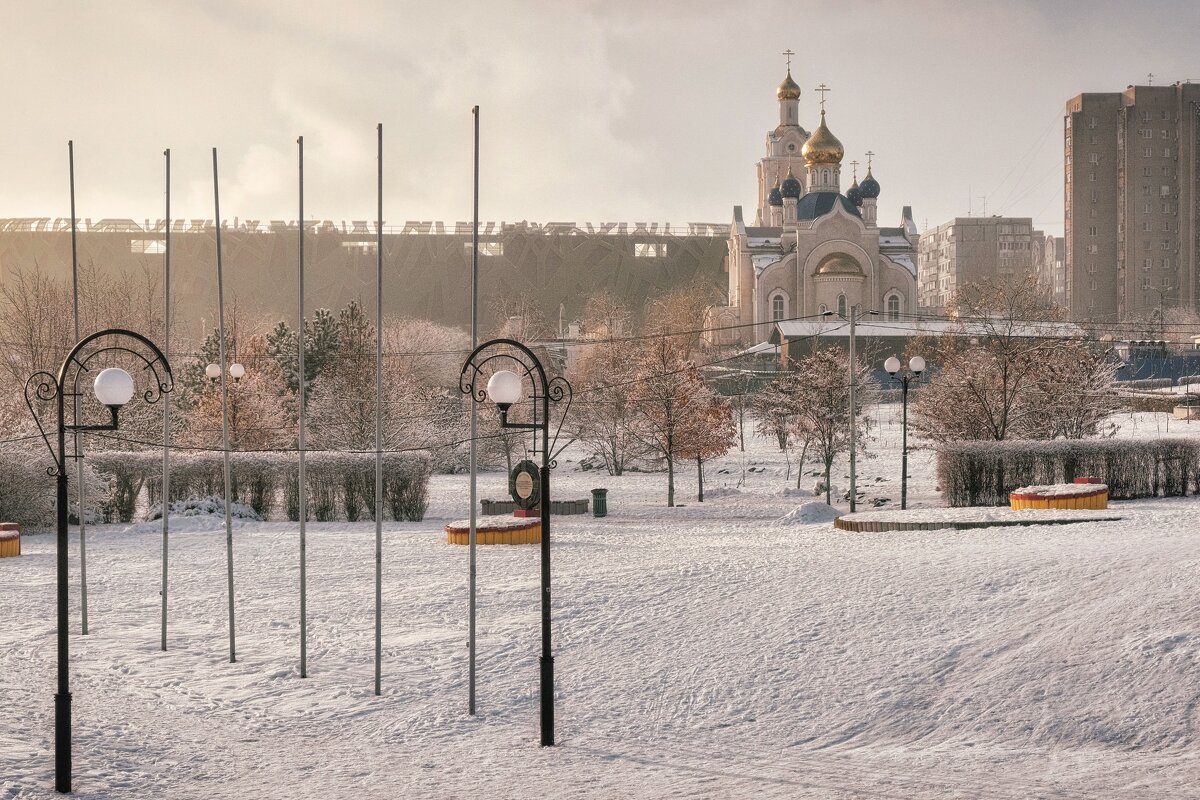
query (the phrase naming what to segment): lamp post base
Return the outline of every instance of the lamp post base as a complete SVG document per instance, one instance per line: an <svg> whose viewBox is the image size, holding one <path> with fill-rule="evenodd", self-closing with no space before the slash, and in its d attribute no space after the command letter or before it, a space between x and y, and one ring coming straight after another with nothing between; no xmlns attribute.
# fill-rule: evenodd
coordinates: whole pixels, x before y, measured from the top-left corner
<svg viewBox="0 0 1200 800"><path fill-rule="evenodd" d="M72 697L71 692L55 694L55 790L60 793L68 793L72 791L71 719Z"/></svg>
<svg viewBox="0 0 1200 800"><path fill-rule="evenodd" d="M542 656L540 660L541 674L541 695L540 699L541 719L541 746L555 746L554 721L554 661L553 656Z"/></svg>

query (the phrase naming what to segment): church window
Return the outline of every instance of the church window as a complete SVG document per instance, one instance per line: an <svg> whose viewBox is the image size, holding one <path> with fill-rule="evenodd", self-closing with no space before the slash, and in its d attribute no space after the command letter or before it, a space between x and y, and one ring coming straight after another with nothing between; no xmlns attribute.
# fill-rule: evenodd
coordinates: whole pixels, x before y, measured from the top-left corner
<svg viewBox="0 0 1200 800"><path fill-rule="evenodd" d="M786 319L786 297L781 293L776 293L771 300L771 319L775 321Z"/></svg>
<svg viewBox="0 0 1200 800"><path fill-rule="evenodd" d="M847 301L845 295L839 295L837 302L837 315L845 319L847 315Z"/></svg>
<svg viewBox="0 0 1200 800"><path fill-rule="evenodd" d="M823 315L828 313L828 308L826 304L820 304L819 309L819 313Z"/></svg>
<svg viewBox="0 0 1200 800"><path fill-rule="evenodd" d="M886 310L888 319L894 321L899 321L901 304L899 295L893 294L887 298L887 303Z"/></svg>

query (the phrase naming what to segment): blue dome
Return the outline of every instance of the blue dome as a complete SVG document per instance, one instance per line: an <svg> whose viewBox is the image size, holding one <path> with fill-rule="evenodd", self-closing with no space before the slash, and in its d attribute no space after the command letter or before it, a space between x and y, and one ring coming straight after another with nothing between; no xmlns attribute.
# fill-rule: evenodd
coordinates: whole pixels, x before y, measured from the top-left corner
<svg viewBox="0 0 1200 800"><path fill-rule="evenodd" d="M846 196L855 207L861 207L863 200L862 193L859 185L856 181L846 192Z"/></svg>
<svg viewBox="0 0 1200 800"><path fill-rule="evenodd" d="M860 185L861 194L864 199L871 198L869 199L878 198L880 191L880 186L869 171L866 177Z"/></svg>
<svg viewBox="0 0 1200 800"><path fill-rule="evenodd" d="M802 187L799 181L794 176L790 168L788 174L781 186L781 193L783 198L798 198L802 191Z"/></svg>
<svg viewBox="0 0 1200 800"><path fill-rule="evenodd" d="M777 185L770 190L768 197L768 204L772 206L783 206L783 199L779 185Z"/></svg>

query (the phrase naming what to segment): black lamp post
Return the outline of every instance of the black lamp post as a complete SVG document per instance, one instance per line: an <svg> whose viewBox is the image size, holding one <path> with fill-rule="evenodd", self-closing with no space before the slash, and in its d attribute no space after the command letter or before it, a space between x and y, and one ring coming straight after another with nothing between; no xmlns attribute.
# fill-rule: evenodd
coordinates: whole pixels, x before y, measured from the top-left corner
<svg viewBox="0 0 1200 800"><path fill-rule="evenodd" d="M904 375L898 375L901 368L901 361L895 356L889 357L885 362L884 367L893 380L901 382L902 388L902 470L901 493L901 510L906 509L907 493L907 400L910 382L917 380L927 367L923 356L916 355L909 359L908 370Z"/></svg>
<svg viewBox="0 0 1200 800"><path fill-rule="evenodd" d="M542 649L540 661L540 745L554 746L554 679L551 641L550 502L550 471L556 464L551 454L550 423L550 402L565 402L568 411L572 395L570 383L560 376L548 380L542 364L528 347L512 339L494 339L479 345L466 360L460 375L460 390L477 402L491 400L498 408L501 428L535 431L533 453L541 452L540 485L541 568L541 619ZM530 422L515 422L508 420L512 406L525 401L529 402ZM483 367L495 363L484 389L479 386ZM529 379L533 393L526 395L525 378Z"/></svg>
<svg viewBox="0 0 1200 800"><path fill-rule="evenodd" d="M81 458L81 453L66 454L66 431L112 431L118 429L118 412L135 394L135 381L123 368L109 367L95 374L93 389L97 400L109 410L111 421L104 424L81 424L79 403L71 402L74 409L72 424L66 422L65 398L81 398L80 381L89 375L98 356L124 355L140 363L142 372L150 371L154 384L143 393L143 401L156 403L161 394L172 390L172 374L166 357L153 343L141 335L127 330L108 329L90 335L79 341L66 357L56 376L44 371L35 372L25 384L25 400L54 460L54 466L47 471L56 478L57 552L57 690L55 697L55 789L61 793L71 792L71 710L72 698L69 687L68 570L68 483L67 458ZM34 399L43 402L56 401L57 453L50 443L50 439L34 407Z"/></svg>

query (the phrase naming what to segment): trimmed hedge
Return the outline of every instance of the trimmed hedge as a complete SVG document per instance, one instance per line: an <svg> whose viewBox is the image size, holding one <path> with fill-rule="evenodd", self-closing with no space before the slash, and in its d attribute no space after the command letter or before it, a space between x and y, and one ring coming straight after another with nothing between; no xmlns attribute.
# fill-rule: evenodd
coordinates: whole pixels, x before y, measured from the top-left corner
<svg viewBox="0 0 1200 800"><path fill-rule="evenodd" d="M1114 381L1114 387L1119 390L1123 389L1146 390L1169 388L1174 385L1174 380L1170 378L1158 378L1154 379L1141 379L1121 381Z"/></svg>
<svg viewBox="0 0 1200 800"><path fill-rule="evenodd" d="M1072 482L1076 477L1097 476L1108 485L1110 499L1164 496L1181 496L1200 491L1200 441L1180 438L1161 438L1152 440L1130 440L1126 439L976 442L947 443L939 448L937 461L938 481L944 496L950 506L986 506L1007 504L1009 492L1021 486Z"/></svg>
<svg viewBox="0 0 1200 800"><path fill-rule="evenodd" d="M307 507L309 518L320 521L374 519L375 456L368 452L314 452L306 454ZM236 453L231 453L231 499L252 508L263 519L299 520L298 464L295 452ZM88 456L88 463L110 482L117 521L131 522L141 499L147 508L162 503L162 454L155 451L107 451ZM421 521L428 505L428 482L433 466L425 454L387 453L383 454L384 510L395 520ZM221 452L173 453L170 460L170 501L174 501L224 495L223 460Z"/></svg>

